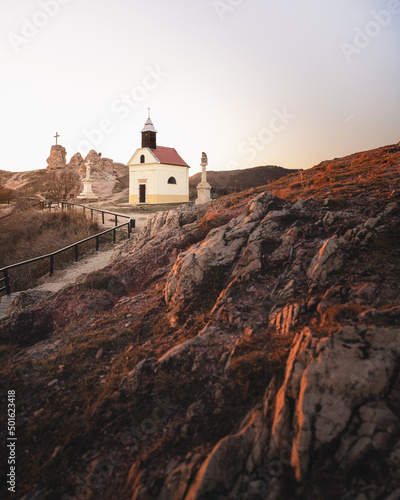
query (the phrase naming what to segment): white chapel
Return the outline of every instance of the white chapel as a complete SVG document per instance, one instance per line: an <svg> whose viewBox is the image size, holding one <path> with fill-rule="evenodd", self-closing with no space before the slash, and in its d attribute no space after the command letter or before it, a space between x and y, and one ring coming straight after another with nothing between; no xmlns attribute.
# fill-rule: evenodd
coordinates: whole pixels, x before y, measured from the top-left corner
<svg viewBox="0 0 400 500"><path fill-rule="evenodd" d="M137 149L131 158L128 163L129 171L129 203L136 204L155 204L189 202L189 167L174 148L157 146L156 136L157 132L150 117L150 109L149 115L144 127L141 132L142 136L141 148Z"/></svg>

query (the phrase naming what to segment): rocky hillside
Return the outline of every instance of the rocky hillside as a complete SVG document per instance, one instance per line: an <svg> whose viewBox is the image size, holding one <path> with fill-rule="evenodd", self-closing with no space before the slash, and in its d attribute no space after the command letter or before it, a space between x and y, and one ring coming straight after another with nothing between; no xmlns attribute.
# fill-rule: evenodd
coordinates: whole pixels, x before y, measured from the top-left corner
<svg viewBox="0 0 400 500"><path fill-rule="evenodd" d="M30 296L32 305L21 310L17 304L12 315L0 322L1 376L17 394L19 495L31 499L81 498L161 500L262 499L396 499L400 497L400 298L398 286L400 278L400 147L394 146L352 158L333 161L296 176L270 184L269 189L282 191L286 199L259 188L221 198L207 206L190 206L156 215L150 220L141 235L118 246L108 267L45 299Z"/></svg>
<svg viewBox="0 0 400 500"><path fill-rule="evenodd" d="M295 200L300 197L307 198L311 196L320 199L331 197L338 199L346 199L350 197L359 197L366 194L389 198L396 196L399 176L397 168L400 157L400 143L367 151L353 154L346 157L325 161L311 169L297 172L274 183L271 188L274 193L283 198Z"/></svg>
<svg viewBox="0 0 400 500"><path fill-rule="evenodd" d="M298 171L275 166L261 166L257 167L239 170L221 171L207 171L207 180L211 185L217 194L227 194L252 188L265 185L291 173L295 173ZM201 173L197 173L189 178L189 186L191 190L195 189L201 180Z"/></svg>
<svg viewBox="0 0 400 500"><path fill-rule="evenodd" d="M40 196L44 194L44 188L49 177L54 172L70 171L74 172L82 177L86 176L86 162L90 162L92 170L93 190L98 194L100 198L109 197L117 193L121 193L121 196L125 195L127 202L128 198L128 180L129 174L127 165L113 162L111 159L101 157L103 156L92 149L84 159L80 153L76 153L67 164L66 158L67 153L64 147L60 145L56 145L51 148L50 156L47 159L47 168L43 169L17 173L0 170L0 188L13 190L13 197ZM84 189L82 184L72 193L76 196Z"/></svg>

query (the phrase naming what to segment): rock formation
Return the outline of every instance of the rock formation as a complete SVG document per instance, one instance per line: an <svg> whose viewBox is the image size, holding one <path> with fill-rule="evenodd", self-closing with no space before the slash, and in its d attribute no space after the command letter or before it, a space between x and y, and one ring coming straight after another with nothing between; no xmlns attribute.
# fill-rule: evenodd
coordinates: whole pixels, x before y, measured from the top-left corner
<svg viewBox="0 0 400 500"><path fill-rule="evenodd" d="M377 161L348 198L334 197L346 171L336 184L328 182L324 197L289 201L264 191L253 190L226 197L208 206L190 206L154 215L140 235L118 246L107 268L87 276L82 281L13 314L0 323L0 340L6 345L10 374L21 400L19 446L42 460L24 460L20 477L35 477L35 486L22 479L22 492L41 498L90 496L105 499L207 500L212 499L396 499L400 497L400 294L398 290L400 262L399 151L391 153L390 176L382 175L382 167ZM374 195L380 178L382 197ZM44 467L55 474L38 474Z"/></svg>
<svg viewBox="0 0 400 500"><path fill-rule="evenodd" d="M101 153L91 150L84 159L79 152L72 156L68 164L66 164L66 151L64 147L60 145L52 146L50 156L47 160L48 164L48 169L51 170L61 169L66 167L73 168L78 174L86 174L86 163L89 161L94 172L102 172L115 173L117 167L125 167L125 171L127 168L125 165L116 163L112 160L107 158L103 158Z"/></svg>
<svg viewBox="0 0 400 500"><path fill-rule="evenodd" d="M94 171L105 171L110 173L114 173L114 164L113 160L107 158L103 158L101 153L98 153L92 149L85 158L85 163L89 161Z"/></svg>
<svg viewBox="0 0 400 500"><path fill-rule="evenodd" d="M71 158L68 164L68 167L73 168L77 173L81 174L85 174L86 170L85 163L85 161L80 153L79 152L74 155Z"/></svg>
<svg viewBox="0 0 400 500"><path fill-rule="evenodd" d="M62 169L66 167L66 151L64 147L60 145L53 145L51 148L50 155L46 162L48 163L47 170L57 170Z"/></svg>

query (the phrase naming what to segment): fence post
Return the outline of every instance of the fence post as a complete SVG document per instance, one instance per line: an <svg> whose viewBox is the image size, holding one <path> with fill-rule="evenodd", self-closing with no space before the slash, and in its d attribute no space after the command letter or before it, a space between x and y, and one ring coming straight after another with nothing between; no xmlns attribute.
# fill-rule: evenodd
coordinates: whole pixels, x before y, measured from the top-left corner
<svg viewBox="0 0 400 500"><path fill-rule="evenodd" d="M11 289L10 284L8 271L6 270L4 270L4 277L6 290L6 294L9 295L11 294Z"/></svg>
<svg viewBox="0 0 400 500"><path fill-rule="evenodd" d="M51 277L54 273L54 255L50 255L50 275Z"/></svg>
<svg viewBox="0 0 400 500"><path fill-rule="evenodd" d="M99 249L99 236L96 236L96 251L100 250Z"/></svg>
<svg viewBox="0 0 400 500"><path fill-rule="evenodd" d="M131 236L131 222L130 219L127 225L128 227L128 238L132 237Z"/></svg>
<svg viewBox="0 0 400 500"><path fill-rule="evenodd" d="M118 224L118 217L119 216L115 215L115 226L119 225Z"/></svg>
<svg viewBox="0 0 400 500"><path fill-rule="evenodd" d="M114 227L113 232L113 242L115 245L116 241L116 231Z"/></svg>
<svg viewBox="0 0 400 500"><path fill-rule="evenodd" d="M75 262L78 262L79 252L78 247L79 247L78 243L76 246L75 244Z"/></svg>
<svg viewBox="0 0 400 500"><path fill-rule="evenodd" d="M102 212L102 223L104 226L105 223L104 212Z"/></svg>
<svg viewBox="0 0 400 500"><path fill-rule="evenodd" d="M93 209L91 209L91 220L93 220Z"/></svg>

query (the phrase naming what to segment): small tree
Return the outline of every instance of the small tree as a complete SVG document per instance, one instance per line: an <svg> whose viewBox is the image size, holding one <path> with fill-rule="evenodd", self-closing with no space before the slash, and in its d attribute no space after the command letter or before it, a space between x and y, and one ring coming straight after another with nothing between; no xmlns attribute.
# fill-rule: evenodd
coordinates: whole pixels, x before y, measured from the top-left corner
<svg viewBox="0 0 400 500"><path fill-rule="evenodd" d="M43 194L48 198L55 199L55 200L62 199L66 199L70 193L79 187L80 181L80 176L71 170L64 170L60 171L55 171L49 173L46 180L44 184Z"/></svg>

